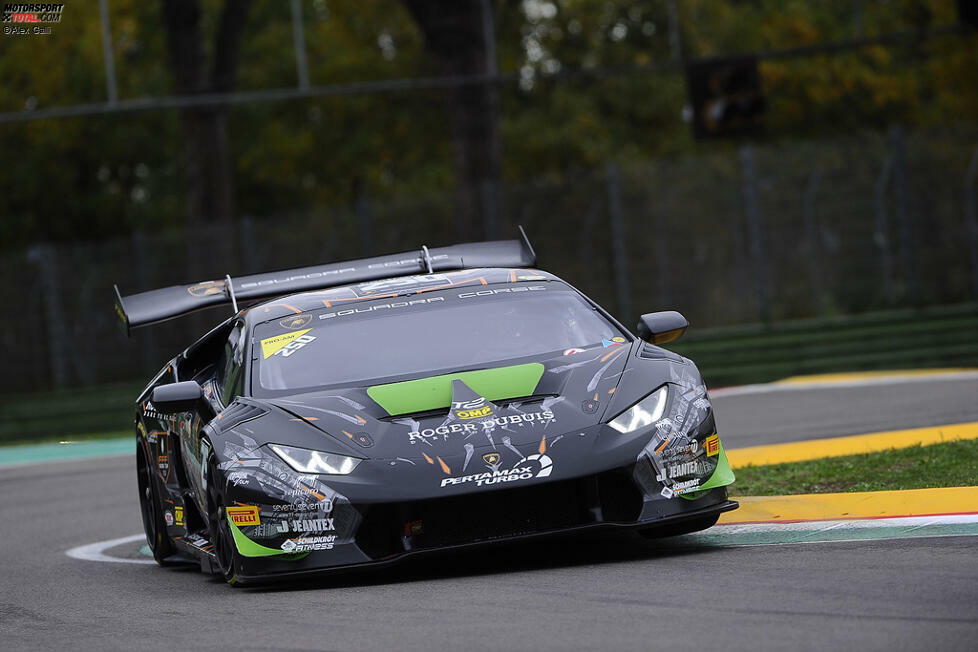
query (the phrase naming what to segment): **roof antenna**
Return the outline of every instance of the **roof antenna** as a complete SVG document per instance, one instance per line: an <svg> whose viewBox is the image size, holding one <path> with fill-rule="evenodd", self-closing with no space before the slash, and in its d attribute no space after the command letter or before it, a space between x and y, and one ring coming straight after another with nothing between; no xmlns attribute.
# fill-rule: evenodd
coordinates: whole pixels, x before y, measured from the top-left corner
<svg viewBox="0 0 978 652"><path fill-rule="evenodd" d="M422 245L422 254L423 260L426 265L427 270L428 274L432 274L433 272L430 254L428 249L426 245Z"/></svg>
<svg viewBox="0 0 978 652"><path fill-rule="evenodd" d="M238 306L236 300L230 275L226 273L225 280L225 290L226 294L231 298L234 314L238 314Z"/></svg>

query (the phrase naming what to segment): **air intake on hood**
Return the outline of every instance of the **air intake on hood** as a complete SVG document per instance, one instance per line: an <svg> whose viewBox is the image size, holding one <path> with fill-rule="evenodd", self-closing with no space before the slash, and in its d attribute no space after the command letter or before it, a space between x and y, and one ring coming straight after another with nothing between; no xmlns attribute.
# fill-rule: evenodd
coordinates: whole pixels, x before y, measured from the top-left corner
<svg viewBox="0 0 978 652"><path fill-rule="evenodd" d="M247 421L260 417L267 413L268 409L253 405L235 401L218 415L213 423L218 430L228 430Z"/></svg>
<svg viewBox="0 0 978 652"><path fill-rule="evenodd" d="M670 360L676 362L682 362L683 358L677 354L660 347L650 344L644 344L642 348L639 352L640 357L648 359L661 359Z"/></svg>

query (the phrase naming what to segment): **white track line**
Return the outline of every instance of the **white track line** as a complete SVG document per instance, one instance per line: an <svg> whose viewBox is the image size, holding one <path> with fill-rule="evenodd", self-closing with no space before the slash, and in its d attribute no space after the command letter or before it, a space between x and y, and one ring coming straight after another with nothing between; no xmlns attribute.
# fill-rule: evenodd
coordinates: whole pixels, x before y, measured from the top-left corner
<svg viewBox="0 0 978 652"><path fill-rule="evenodd" d="M823 382L815 381L811 382L758 384L721 388L709 391L711 398L716 397L818 389L826 389L881 385L888 385L918 382L949 381L958 380L978 380L978 371L968 371L966 372L953 372L929 375L900 375L896 374L892 376Z"/></svg>
<svg viewBox="0 0 978 652"><path fill-rule="evenodd" d="M104 550L127 543L135 542L140 540L145 541L145 534L140 533L135 535L88 544L67 550L65 554L69 557L89 561L138 564L156 564L154 560L120 558L107 555L103 553Z"/></svg>
<svg viewBox="0 0 978 652"><path fill-rule="evenodd" d="M816 532L831 529L866 529L886 527L905 527L912 529L933 525L949 525L978 523L978 514L947 514L939 515L866 519L805 521L795 522L766 522L719 524L704 532L717 534L769 532L773 531Z"/></svg>
<svg viewBox="0 0 978 652"><path fill-rule="evenodd" d="M704 542L709 543L710 535L758 534L776 532L809 532L816 535L827 530L862 530L880 528L904 527L910 531L933 525L969 524L978 523L978 514L948 514L950 515L835 521L809 521L785 523L776 522L721 524L702 532L686 536L695 537L699 535L704 536ZM151 560L118 558L104 554L104 550L120 545L145 540L143 533L89 544L69 549L66 553L68 557L89 561L138 564L156 564ZM871 539L843 539L827 541L815 540L810 541L800 540L784 542L741 543L720 543L726 547L743 547L829 543L840 543L879 540L952 536L974 536L958 533L916 536L888 536Z"/></svg>

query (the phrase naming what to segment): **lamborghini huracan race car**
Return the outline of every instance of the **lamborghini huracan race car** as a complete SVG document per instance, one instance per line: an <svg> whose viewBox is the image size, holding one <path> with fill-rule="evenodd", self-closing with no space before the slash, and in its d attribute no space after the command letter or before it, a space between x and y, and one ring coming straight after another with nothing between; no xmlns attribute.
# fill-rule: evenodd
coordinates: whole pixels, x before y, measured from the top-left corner
<svg viewBox="0 0 978 652"><path fill-rule="evenodd" d="M219 304L230 304L234 314L165 365L138 397L135 419L139 497L147 540L159 564L191 560L235 585L389 563L417 553L596 528L633 528L649 536L672 535L710 528L722 512L737 508L724 488L735 480L718 436L707 390L693 362L657 346L678 338L689 324L678 312L643 314L635 335L568 283L535 267L535 255L523 231L519 240L476 243L154 290L124 297L116 290L116 309L125 331Z"/></svg>

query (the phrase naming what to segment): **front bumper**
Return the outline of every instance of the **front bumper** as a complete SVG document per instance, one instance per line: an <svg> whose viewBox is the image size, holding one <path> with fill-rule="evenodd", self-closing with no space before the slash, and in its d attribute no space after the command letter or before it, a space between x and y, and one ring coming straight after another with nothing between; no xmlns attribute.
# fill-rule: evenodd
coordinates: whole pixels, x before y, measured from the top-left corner
<svg viewBox="0 0 978 652"><path fill-rule="evenodd" d="M385 566L432 552L455 550L540 537L605 529L650 529L669 526L736 509L738 504L727 499L726 487L706 491L694 500L676 498L668 501L654 496L650 502L630 479L630 468L587 477L545 483L516 488L426 500L362 505L363 520L350 543L292 558L276 557L242 558L237 574L238 582L256 583Z"/></svg>

